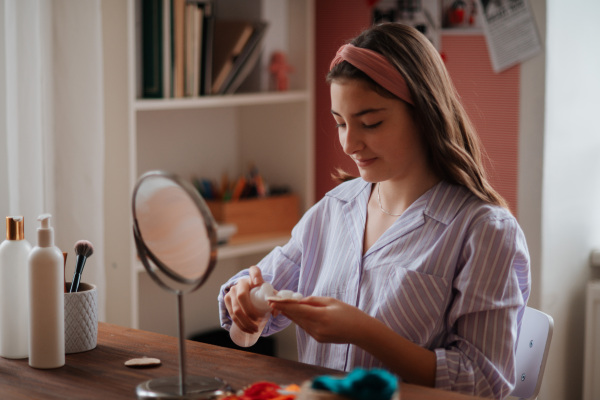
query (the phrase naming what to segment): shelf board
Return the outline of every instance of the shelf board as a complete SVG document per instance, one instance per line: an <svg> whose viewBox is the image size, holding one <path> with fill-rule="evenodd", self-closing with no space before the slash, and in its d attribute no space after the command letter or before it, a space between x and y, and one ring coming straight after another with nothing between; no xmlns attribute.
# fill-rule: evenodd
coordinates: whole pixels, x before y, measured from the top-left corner
<svg viewBox="0 0 600 400"><path fill-rule="evenodd" d="M290 237L288 234L283 236L270 237L264 239L235 244L219 245L217 251L217 261L235 258L237 257L255 254L267 252L278 246L284 245L289 241ZM145 268L138 259L134 267L137 272L146 272Z"/></svg>
<svg viewBox="0 0 600 400"><path fill-rule="evenodd" d="M264 252L267 252L278 246L284 245L289 241L290 237L288 234L283 236L278 236L266 238L260 240L244 242L245 243L230 244L219 246L217 252L217 259L220 260L232 258Z"/></svg>
<svg viewBox="0 0 600 400"><path fill-rule="evenodd" d="M180 109L184 109L239 106L278 103L288 103L301 102L309 100L309 95L307 91L296 90L298 91L274 92L223 95L205 96L192 98L148 99L137 99L134 103L134 107L136 111L175 110Z"/></svg>

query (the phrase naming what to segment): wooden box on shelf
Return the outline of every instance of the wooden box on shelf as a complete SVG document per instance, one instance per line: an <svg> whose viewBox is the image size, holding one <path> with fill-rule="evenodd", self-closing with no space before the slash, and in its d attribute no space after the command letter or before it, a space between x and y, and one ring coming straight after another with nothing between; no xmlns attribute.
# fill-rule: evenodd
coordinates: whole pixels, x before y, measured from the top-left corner
<svg viewBox="0 0 600 400"><path fill-rule="evenodd" d="M207 204L215 219L219 223L236 224L237 231L231 238L230 243L237 243L259 239L272 236L289 235L292 229L299 219L299 197L294 194L287 194L260 198L244 199L236 201L223 202L217 201L208 201Z"/></svg>

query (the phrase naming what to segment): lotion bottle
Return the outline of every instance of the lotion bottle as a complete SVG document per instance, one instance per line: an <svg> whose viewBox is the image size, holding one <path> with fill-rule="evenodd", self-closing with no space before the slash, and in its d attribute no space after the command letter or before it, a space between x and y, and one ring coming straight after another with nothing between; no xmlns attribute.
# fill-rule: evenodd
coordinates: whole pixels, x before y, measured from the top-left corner
<svg viewBox="0 0 600 400"><path fill-rule="evenodd" d="M271 311L266 298L274 295L274 287L269 283L265 282L261 286L251 289L250 295L251 301L257 312L263 316L259 326L258 331L252 334L243 331L233 322L230 331L230 337L235 344L242 347L250 347L256 343L271 315L270 311Z"/></svg>
<svg viewBox="0 0 600 400"><path fill-rule="evenodd" d="M28 335L29 309L27 261L31 246L24 236L24 218L20 216L7 216L6 221L6 240L0 244L0 356L13 359L28 358Z"/></svg>
<svg viewBox="0 0 600 400"><path fill-rule="evenodd" d="M29 298L30 302L29 365L34 368L46 369L62 367L65 363L64 314L64 299L63 254L54 244L54 232L50 224L50 214L43 214L38 217L41 226L37 229L38 243L31 251L28 260L29 270L30 292Z"/></svg>

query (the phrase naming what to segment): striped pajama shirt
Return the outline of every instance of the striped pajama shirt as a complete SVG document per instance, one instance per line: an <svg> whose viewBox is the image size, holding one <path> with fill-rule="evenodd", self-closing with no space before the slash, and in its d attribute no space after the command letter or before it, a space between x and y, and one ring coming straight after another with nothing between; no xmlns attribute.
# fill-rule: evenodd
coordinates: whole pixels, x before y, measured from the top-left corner
<svg viewBox="0 0 600 400"><path fill-rule="evenodd" d="M463 187L442 181L418 198L363 255L363 240L367 207L372 185L358 178L337 186L306 213L293 230L291 239L286 245L276 248L258 264L264 278L278 290L287 289L310 295L332 297L355 306L384 323L400 335L436 353L436 387L482 396L500 398L509 394L515 382L514 352L518 329L530 289L529 255L523 233L514 217L506 209L482 202ZM354 345L319 343L297 327L299 361L345 371L358 367L369 368L386 368L380 361ZM223 302L224 291L247 273L245 269L223 285L219 297L221 325L228 330L231 322ZM262 335L270 335L286 327L291 321L280 315L268 323Z"/></svg>

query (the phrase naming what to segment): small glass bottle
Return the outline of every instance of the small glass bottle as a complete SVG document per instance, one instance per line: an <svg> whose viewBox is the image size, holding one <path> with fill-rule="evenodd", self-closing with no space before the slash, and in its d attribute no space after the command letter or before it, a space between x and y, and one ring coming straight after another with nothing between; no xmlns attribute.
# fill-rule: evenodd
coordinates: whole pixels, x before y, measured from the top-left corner
<svg viewBox="0 0 600 400"><path fill-rule="evenodd" d="M274 288L270 283L266 282L261 285L261 286L251 289L250 295L251 301L257 312L261 314L262 316L257 332L251 334L243 331L233 322L230 331L230 337L235 344L241 347L249 347L255 344L262 333L265 326L271 315L268 303L267 298L274 295Z"/></svg>
<svg viewBox="0 0 600 400"><path fill-rule="evenodd" d="M6 216L6 240L0 244L0 356L13 359L28 358L29 299L28 295L29 285L28 280L27 259L32 245L24 238L24 218L20 216Z"/></svg>

